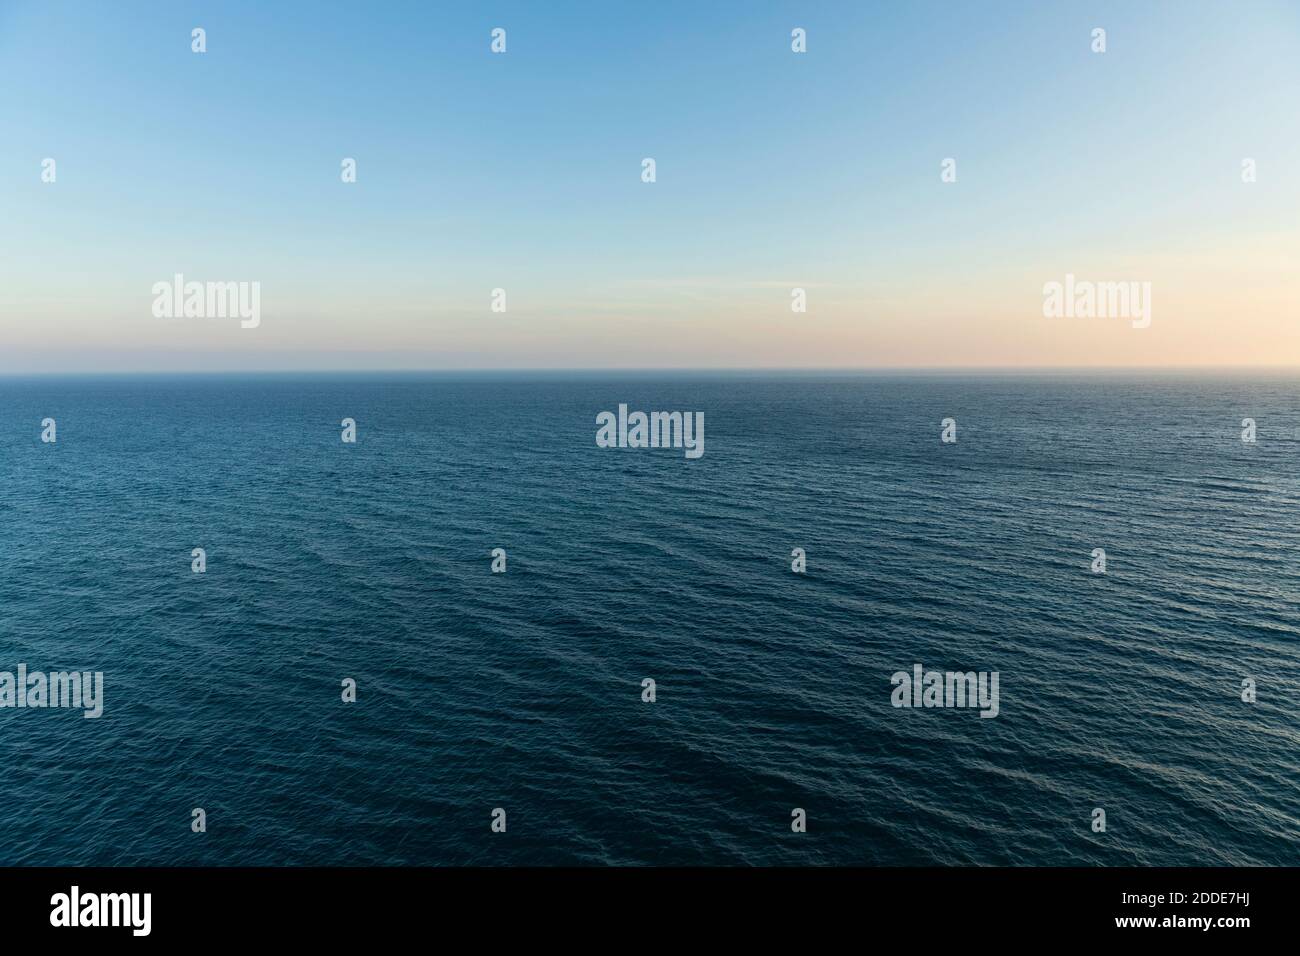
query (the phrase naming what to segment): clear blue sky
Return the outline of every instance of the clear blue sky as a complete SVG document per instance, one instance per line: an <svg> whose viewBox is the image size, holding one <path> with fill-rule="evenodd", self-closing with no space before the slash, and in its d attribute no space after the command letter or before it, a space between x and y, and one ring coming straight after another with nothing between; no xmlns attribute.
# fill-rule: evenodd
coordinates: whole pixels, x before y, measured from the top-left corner
<svg viewBox="0 0 1300 956"><path fill-rule="evenodd" d="M1300 5L1294 2L582 3L0 3L0 372L91 369L929 365L1299 363ZM1152 280L1159 298L1152 327L1139 335L1124 324L1053 326L1041 315L1042 284L1070 272L1102 279ZM179 271L189 279L260 281L263 325L154 318L150 287ZM808 289L808 313L790 313L791 287ZM491 28L507 29L508 53L489 53ZM1241 158L1257 159L1259 182L1240 183ZM957 158L958 182L939 183L939 162ZM807 29L808 54L790 52L791 28ZM340 183L342 158L358 160L358 183ZM658 182L640 182L641 158L656 158ZM507 289L508 313L488 310L494 287ZM191 53L190 30L206 29L208 53ZM1090 30L1107 29L1107 53L1090 51ZM40 182L42 158L57 160L57 183Z"/></svg>

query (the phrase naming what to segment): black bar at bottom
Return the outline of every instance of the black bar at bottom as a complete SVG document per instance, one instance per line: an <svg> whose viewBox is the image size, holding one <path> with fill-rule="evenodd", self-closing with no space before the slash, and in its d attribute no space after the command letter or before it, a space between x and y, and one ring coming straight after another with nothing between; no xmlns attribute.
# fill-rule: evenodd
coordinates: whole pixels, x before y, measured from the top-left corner
<svg viewBox="0 0 1300 956"><path fill-rule="evenodd" d="M214 869L0 868L0 925L6 943L34 936L84 943L104 940L186 942L252 941L397 942L416 933L448 944L462 932L480 943L520 937L535 942L592 938L635 945L671 946L709 936L763 941L824 939L827 932L847 932L859 939L907 939L971 943L1052 937L1187 941L1192 935L1229 945L1258 929L1280 930L1288 921L1295 871L1257 868L1113 869L948 868L810 869L431 869L340 868Z"/></svg>

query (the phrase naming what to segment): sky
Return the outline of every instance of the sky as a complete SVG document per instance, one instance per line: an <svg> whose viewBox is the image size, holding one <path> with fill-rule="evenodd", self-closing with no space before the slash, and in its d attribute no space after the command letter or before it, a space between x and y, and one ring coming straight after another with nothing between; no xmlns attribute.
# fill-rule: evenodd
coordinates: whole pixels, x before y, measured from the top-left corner
<svg viewBox="0 0 1300 956"><path fill-rule="evenodd" d="M1300 366L1300 2L974 2L334 3L110 3L0 0L0 373L435 368L815 368ZM1088 282L1150 282L1150 326L1138 329L1125 317L1044 317L1044 285L1070 275ZM155 316L155 283L185 281L259 283L259 325L245 329L238 318ZM792 29L806 30L806 53L791 51ZM492 29L506 30L506 52L491 52ZM206 53L191 51L193 28L206 31ZM356 182L342 182L343 159L356 160ZM806 290L806 312L792 311L794 288ZM655 182L642 181L643 158L655 159ZM1106 29L1106 52L1092 51L1096 27ZM492 311L493 289L505 289L505 311ZM1255 182L1243 182L1243 159L1255 161ZM940 176L946 158L955 159L956 181Z"/></svg>

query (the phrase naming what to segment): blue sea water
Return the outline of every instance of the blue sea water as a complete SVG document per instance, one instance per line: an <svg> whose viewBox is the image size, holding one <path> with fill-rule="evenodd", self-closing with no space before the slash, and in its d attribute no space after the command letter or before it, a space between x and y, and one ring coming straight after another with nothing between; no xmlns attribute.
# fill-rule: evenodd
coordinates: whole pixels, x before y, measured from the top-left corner
<svg viewBox="0 0 1300 956"><path fill-rule="evenodd" d="M89 721L77 710L0 709L0 864L1300 864L1300 377L1276 375L715 375L589 374L0 379L0 670L103 670L105 715ZM618 407L705 412L706 454L693 462L679 451L597 448L595 415ZM913 666L1000 672L1000 713L892 707L890 675ZM958 419L958 443L940 442L941 419ZM793 547L807 549L807 574L790 572ZM57 444L39 441L44 417L57 419ZM340 442L342 418L357 420L357 444ZM208 832L190 832L193 807L207 810ZM489 573L494 547L508 553L506 574ZM807 833L790 831L793 807L807 810ZM207 549L207 573L191 573L194 547ZM507 833L490 832L495 807L507 809ZM1096 547L1107 550L1107 574L1089 571ZM1258 421L1258 442L1240 440L1244 417ZM344 677L358 681L357 703L341 702ZM641 701L644 677L657 681L657 702ZM1257 702L1241 701L1244 678L1257 682ZM1107 811L1107 832L1090 829L1096 807Z"/></svg>

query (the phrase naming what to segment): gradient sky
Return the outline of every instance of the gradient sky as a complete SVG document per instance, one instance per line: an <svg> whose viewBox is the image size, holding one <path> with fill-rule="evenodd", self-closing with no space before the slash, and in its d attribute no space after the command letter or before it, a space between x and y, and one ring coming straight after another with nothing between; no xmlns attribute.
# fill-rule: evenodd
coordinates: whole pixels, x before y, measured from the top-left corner
<svg viewBox="0 0 1300 956"><path fill-rule="evenodd" d="M695 3L80 3L0 1L0 371L438 368L813 367L1300 365L1300 2ZM1044 319L1042 286L1070 272L1083 279L1151 281L1152 327L1136 331L1123 319ZM235 319L155 319L150 287L180 271L187 279L261 282L262 327L242 330ZM790 312L790 288L808 289L808 313ZM508 30L508 53L489 53L490 30ZM342 158L357 158L358 183L340 183ZM790 52L790 30L807 29L808 54ZM190 52L192 27L207 29L208 53ZM507 289L508 313L488 310L493 287ZM958 182L940 183L942 158L957 158ZM1108 53L1090 52L1090 31L1107 29ZM658 182L641 183L641 158L656 158ZM1257 160L1258 182L1241 183L1241 158ZM40 182L43 158L57 160L57 183Z"/></svg>

